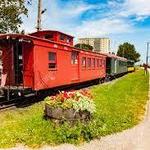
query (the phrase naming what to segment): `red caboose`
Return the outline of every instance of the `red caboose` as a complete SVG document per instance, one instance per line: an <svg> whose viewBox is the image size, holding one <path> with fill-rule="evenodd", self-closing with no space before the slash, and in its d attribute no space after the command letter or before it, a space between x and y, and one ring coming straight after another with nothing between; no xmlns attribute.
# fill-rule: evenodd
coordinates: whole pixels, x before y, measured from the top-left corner
<svg viewBox="0 0 150 150"><path fill-rule="evenodd" d="M73 47L73 37L64 33L56 31L40 31L28 35L10 34L0 35L0 44L2 51L3 70L2 83L1 83L3 87L9 86L10 87L18 87L22 90L23 89L31 89L34 91L36 91L53 88L61 86L79 83L88 81L92 80L105 78L106 72L105 68L106 64L106 56L98 53L77 49Z"/></svg>

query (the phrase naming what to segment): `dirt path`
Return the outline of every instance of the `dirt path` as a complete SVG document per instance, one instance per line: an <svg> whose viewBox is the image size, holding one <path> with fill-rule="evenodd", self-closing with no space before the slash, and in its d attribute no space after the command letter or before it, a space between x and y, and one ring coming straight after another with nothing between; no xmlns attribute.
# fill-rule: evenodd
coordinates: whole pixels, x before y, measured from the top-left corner
<svg viewBox="0 0 150 150"><path fill-rule="evenodd" d="M42 150L150 150L150 101L147 106L147 111L145 117L145 119L138 125L131 129L126 130L120 133L103 137L99 140L94 140L89 143L85 143L85 144L79 146L75 146L70 144L64 144L59 146L53 147L46 145L39 149ZM15 148L11 148L14 150L27 150L30 148L19 145ZM149 99L150 97L150 88L149 90Z"/></svg>

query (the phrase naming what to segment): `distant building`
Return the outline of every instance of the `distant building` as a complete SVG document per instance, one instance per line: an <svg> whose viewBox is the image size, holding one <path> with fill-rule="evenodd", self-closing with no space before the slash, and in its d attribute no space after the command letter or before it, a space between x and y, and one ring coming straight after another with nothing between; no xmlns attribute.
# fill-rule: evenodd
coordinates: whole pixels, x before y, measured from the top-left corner
<svg viewBox="0 0 150 150"><path fill-rule="evenodd" d="M78 42L79 43L84 44L88 44L92 46L93 46L93 51L107 53L111 52L110 51L110 39L108 38L80 38Z"/></svg>

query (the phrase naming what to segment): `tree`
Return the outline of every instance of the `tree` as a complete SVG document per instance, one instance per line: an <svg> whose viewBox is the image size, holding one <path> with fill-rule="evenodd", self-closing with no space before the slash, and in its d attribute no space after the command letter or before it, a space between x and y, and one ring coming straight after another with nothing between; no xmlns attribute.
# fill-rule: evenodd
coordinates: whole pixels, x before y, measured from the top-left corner
<svg viewBox="0 0 150 150"><path fill-rule="evenodd" d="M74 47L87 50L91 50L92 51L93 50L93 46L87 44L83 44L79 43L74 46Z"/></svg>
<svg viewBox="0 0 150 150"><path fill-rule="evenodd" d="M127 42L124 43L120 45L119 46L117 54L119 56L127 58L129 60L134 60L136 62L140 61L139 57L140 59L140 55L137 51L136 53L135 46L134 45Z"/></svg>
<svg viewBox="0 0 150 150"><path fill-rule="evenodd" d="M25 6L25 0L0 0L0 33L8 33L12 32L16 33L20 31L18 30L21 24L22 24L22 20L21 16L23 15L27 15L27 10Z"/></svg>

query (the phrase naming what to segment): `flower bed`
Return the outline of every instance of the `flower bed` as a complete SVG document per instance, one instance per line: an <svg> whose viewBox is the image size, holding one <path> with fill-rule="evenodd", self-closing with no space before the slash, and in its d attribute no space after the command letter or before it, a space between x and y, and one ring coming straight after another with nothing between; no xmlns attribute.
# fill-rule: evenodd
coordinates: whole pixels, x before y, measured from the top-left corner
<svg viewBox="0 0 150 150"><path fill-rule="evenodd" d="M46 99L45 110L45 114L46 118L48 118L56 120L72 120L70 121L77 120L90 120L91 116L95 111L95 105L91 95L89 91L85 90L79 90L81 91L65 92L61 92L55 96L47 97Z"/></svg>

